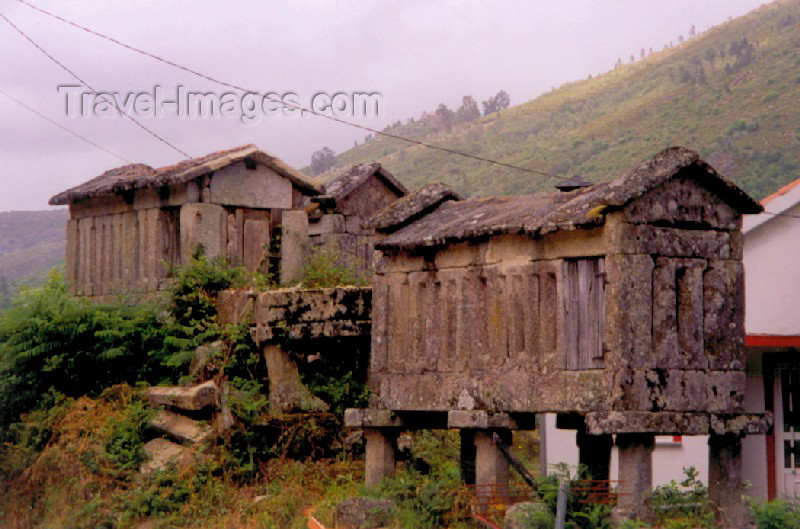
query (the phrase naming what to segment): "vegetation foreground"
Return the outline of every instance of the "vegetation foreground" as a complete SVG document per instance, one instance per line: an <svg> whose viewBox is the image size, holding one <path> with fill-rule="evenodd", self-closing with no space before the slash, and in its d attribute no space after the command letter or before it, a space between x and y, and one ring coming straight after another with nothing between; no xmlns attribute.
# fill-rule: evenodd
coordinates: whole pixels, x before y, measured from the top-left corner
<svg viewBox="0 0 800 529"><path fill-rule="evenodd" d="M457 432L418 432L412 440L413 454L398 470L397 476L370 492L363 488L363 441L342 427L341 414L299 415L295 419L281 420L268 416L266 366L244 329L217 324L215 304L216 293L228 287L271 288L269 277L247 277L243 271L199 257L192 265L177 271L174 285L165 299L147 301L128 299L100 306L70 297L62 279L54 273L42 288L23 290L0 318L0 526L7 528L305 528L309 512L332 528L334 506L343 499L361 496L391 499L396 506L388 525L402 528L480 527L471 515L472 493L460 480ZM148 422L157 409L141 398L141 386L197 381L186 375L195 347L220 339L227 344L210 376L235 388L231 402L236 425L207 449L193 466L140 474ZM705 488L689 468L686 481L658 488L655 495L660 528L711 527L712 519ZM564 467L554 474L538 478L538 491L527 494L543 507L517 514L517 527L540 528L553 527L558 480L586 478L582 472L571 476ZM363 403L367 388L350 377L318 377L304 382L336 411ZM568 527L586 529L611 528L609 506L586 503L586 497L573 491L569 497ZM326 255L312 257L303 284L317 287L357 283L357 279ZM754 505L759 529L800 527L800 505L774 502ZM515 449L530 468L536 468L536 438L518 434ZM650 527L637 521L627 521L622 527ZM519 478L513 486L525 488ZM502 524L502 511L494 517Z"/></svg>

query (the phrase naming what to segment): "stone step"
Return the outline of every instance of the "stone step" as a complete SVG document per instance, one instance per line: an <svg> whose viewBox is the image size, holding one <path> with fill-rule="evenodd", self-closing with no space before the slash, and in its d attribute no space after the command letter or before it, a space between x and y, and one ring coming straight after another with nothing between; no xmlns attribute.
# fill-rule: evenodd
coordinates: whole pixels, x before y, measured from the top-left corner
<svg viewBox="0 0 800 529"><path fill-rule="evenodd" d="M159 405L164 405L190 411L200 410L208 406L216 404L217 396L217 387L213 380L191 387L153 387L145 389L145 394L151 403Z"/></svg>
<svg viewBox="0 0 800 529"><path fill-rule="evenodd" d="M192 450L184 446L162 438L158 438L145 443L143 448L148 460L139 467L142 474L148 474L160 470L165 470L171 465L178 469L183 469L193 464L195 460L195 455Z"/></svg>
<svg viewBox="0 0 800 529"><path fill-rule="evenodd" d="M184 444L199 444L207 441L213 438L215 433L212 427L203 423L167 410L160 410L153 416L149 422L149 426L169 435Z"/></svg>

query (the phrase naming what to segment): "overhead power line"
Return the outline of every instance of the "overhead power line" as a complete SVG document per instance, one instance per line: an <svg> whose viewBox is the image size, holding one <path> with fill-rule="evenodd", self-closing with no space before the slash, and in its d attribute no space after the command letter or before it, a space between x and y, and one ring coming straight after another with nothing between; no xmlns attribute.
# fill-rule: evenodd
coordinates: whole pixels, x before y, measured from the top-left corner
<svg viewBox="0 0 800 529"><path fill-rule="evenodd" d="M85 142L90 145L95 147L129 164L133 162L108 149L98 144L76 132L60 124L4 91L0 89L0 93L15 102L19 105L59 128Z"/></svg>
<svg viewBox="0 0 800 529"><path fill-rule="evenodd" d="M488 158L398 135L382 131L310 109L304 106L284 101L268 94L266 98L283 106L304 112L378 135L463 157L531 174L565 180L570 178L508 163ZM206 80L225 87L248 93L259 93L259 91L251 89L219 79L179 64L160 56L130 45L112 37L83 26L23 0L17 0L22 4L53 18L88 33L123 47L129 50L151 58Z"/></svg>
<svg viewBox="0 0 800 529"><path fill-rule="evenodd" d="M536 175L565 180L570 180L567 177L527 168L495 160L453 149L378 130L319 112L290 102L286 102L279 98L275 98L269 95L264 97L285 107L299 110L355 128L386 137L432 149ZM57 20L134 52L148 57L224 87L230 88L247 93L258 93L258 91L219 79L190 68L123 42L115 38L96 31L23 0L16 0L28 7ZM79 77L49 54L0 13L6 21L43 53L95 94L100 95ZM131 116L122 113L139 126L157 138L188 158L188 155L145 127ZM798 215L765 211L764 214L800 219ZM118 109L114 101L110 102ZM73 134L78 134L64 129Z"/></svg>
<svg viewBox="0 0 800 529"><path fill-rule="evenodd" d="M2 13L0 13L0 17L3 19L16 31L49 59L78 81L83 86L118 110L122 116L126 117L143 130L180 154L186 158L192 158L186 152L180 149L144 125L126 112L121 109L113 99L109 99L105 94L101 94L74 72L48 52L17 26Z"/></svg>

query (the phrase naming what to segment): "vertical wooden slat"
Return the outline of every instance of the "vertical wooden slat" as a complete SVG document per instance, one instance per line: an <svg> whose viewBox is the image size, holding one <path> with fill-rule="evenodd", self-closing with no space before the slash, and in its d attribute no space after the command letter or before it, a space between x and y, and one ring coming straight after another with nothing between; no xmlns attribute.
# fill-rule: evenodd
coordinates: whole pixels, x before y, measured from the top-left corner
<svg viewBox="0 0 800 529"><path fill-rule="evenodd" d="M605 365L605 347L604 343L605 327L605 284L606 280L605 271L605 262L604 258L599 258L597 262L596 275L597 279L595 283L595 308L597 316L596 321L596 334L594 337L594 352L591 365L592 368L603 368Z"/></svg>
<svg viewBox="0 0 800 529"><path fill-rule="evenodd" d="M563 319L562 334L562 345L566 369L578 369L580 364L579 353L579 343L580 313L579 309L580 295L578 273L578 264L574 261L565 261L562 265L562 283L561 302Z"/></svg>

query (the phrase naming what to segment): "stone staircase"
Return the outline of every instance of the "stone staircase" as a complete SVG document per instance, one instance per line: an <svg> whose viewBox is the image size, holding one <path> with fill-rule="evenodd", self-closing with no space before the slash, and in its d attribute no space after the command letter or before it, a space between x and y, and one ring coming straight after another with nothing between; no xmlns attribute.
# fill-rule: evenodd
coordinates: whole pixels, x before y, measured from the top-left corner
<svg viewBox="0 0 800 529"><path fill-rule="evenodd" d="M172 465L179 469L186 468L202 458L202 450L233 422L225 404L226 388L222 392L214 381L207 381L190 387L154 387L145 389L145 396L151 404L164 407L153 416L149 423L149 430L157 436L145 443L144 448L147 458L140 468L141 473L146 474L165 469Z"/></svg>

